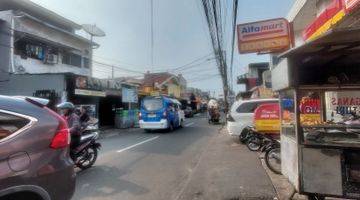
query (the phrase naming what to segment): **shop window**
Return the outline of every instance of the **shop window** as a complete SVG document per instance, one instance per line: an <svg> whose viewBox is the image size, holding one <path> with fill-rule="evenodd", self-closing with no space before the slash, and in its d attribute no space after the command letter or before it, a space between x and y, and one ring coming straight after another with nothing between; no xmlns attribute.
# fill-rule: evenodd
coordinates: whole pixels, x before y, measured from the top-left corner
<svg viewBox="0 0 360 200"><path fill-rule="evenodd" d="M317 145L343 146L356 147L360 147L360 91L328 91L324 92L301 92L300 102L304 99L309 99L307 106L310 108L304 109L300 109L300 119L302 119L302 123L301 123L303 134L302 142L306 144ZM304 115L308 115L308 119L304 119Z"/></svg>
<svg viewBox="0 0 360 200"><path fill-rule="evenodd" d="M71 53L63 53L62 58L62 63L65 64L74 66L78 67L81 67L82 59L83 58L79 55Z"/></svg>

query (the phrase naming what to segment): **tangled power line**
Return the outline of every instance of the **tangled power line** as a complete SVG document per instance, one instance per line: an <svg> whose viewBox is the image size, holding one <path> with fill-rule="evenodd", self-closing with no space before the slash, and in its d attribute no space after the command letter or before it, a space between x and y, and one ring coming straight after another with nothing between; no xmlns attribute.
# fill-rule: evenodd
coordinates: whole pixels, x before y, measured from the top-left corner
<svg viewBox="0 0 360 200"><path fill-rule="evenodd" d="M229 108L228 99L230 89L229 86L228 66L226 57L226 53L225 49L226 49L224 38L226 26L225 28L222 24L226 24L226 12L223 11L228 9L226 5L224 9L222 6L222 0L201 0L206 20L210 35L213 52L215 55L216 60L218 69L222 80L224 97L225 102L225 106L226 112ZM238 0L233 0L233 12L232 29L235 30L237 11ZM232 38L232 49L234 48L235 36L233 35ZM231 52L231 66L233 63L233 49ZM230 80L232 80L232 66L231 68L230 73ZM222 14L225 13L225 16ZM233 34L235 33L233 30Z"/></svg>

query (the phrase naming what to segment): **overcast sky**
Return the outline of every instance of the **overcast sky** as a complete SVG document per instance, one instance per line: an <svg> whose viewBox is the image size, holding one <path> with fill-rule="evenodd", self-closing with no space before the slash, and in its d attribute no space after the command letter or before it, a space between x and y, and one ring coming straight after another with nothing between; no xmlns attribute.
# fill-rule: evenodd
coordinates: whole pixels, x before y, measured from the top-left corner
<svg viewBox="0 0 360 200"><path fill-rule="evenodd" d="M89 23L95 24L106 32L107 36L103 38L98 38L94 40L102 46L94 52L94 60L115 65L124 68L142 72L171 70L184 65L196 59L210 54L212 50L208 31L200 0L154 0L154 65L151 67L150 6L150 0L31 0L80 24ZM238 23L242 23L286 16L294 0L239 0ZM182 73L188 81L188 85L194 87L217 93L221 92L221 82L220 77L216 76L218 72L213 59L208 61L201 64L177 73ZM233 78L245 72L248 63L254 62L269 61L269 56L258 56L254 54L239 55L236 46ZM96 65L93 74L98 77L109 77L112 71L109 67ZM227 21L227 27L231 27L230 19L232 0L223 0L224 4L229 8L227 12L229 17ZM142 75L116 70L115 76L131 76ZM229 30L225 41L230 44L230 32ZM235 85L234 89L237 93L243 87ZM227 54L231 54L229 48Z"/></svg>

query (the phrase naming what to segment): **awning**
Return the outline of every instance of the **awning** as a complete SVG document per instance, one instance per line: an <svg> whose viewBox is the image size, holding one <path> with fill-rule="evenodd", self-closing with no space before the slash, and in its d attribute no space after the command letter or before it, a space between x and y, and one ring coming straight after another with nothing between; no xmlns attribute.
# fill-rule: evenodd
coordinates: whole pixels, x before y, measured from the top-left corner
<svg viewBox="0 0 360 200"><path fill-rule="evenodd" d="M351 52L353 53L357 51L360 52L360 28L358 27L355 28L349 27L347 28L338 28L330 30L318 38L305 43L301 46L291 49L284 53L278 56L281 58L305 55L322 53L337 53L342 54Z"/></svg>

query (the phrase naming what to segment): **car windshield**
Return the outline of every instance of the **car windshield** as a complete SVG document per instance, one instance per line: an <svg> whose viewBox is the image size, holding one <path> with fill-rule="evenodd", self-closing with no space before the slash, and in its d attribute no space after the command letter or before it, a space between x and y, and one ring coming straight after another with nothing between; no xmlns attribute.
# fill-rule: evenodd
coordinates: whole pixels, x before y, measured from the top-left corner
<svg viewBox="0 0 360 200"><path fill-rule="evenodd" d="M143 102L143 107L148 111L157 111L161 109L162 107L163 109L163 103L162 99L156 98L152 98L148 99L145 99Z"/></svg>

